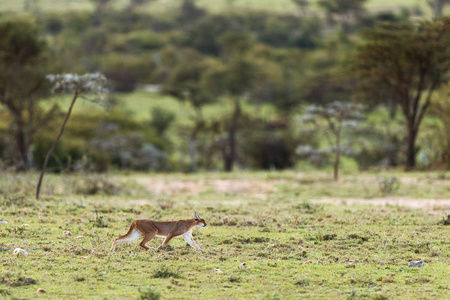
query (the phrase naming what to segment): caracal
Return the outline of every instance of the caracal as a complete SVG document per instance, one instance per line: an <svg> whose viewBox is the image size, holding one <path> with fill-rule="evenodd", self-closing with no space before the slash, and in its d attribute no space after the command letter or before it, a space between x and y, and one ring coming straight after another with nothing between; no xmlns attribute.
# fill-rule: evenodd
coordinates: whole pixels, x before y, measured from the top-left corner
<svg viewBox="0 0 450 300"><path fill-rule="evenodd" d="M154 247L147 247L146 244L156 236L165 238L161 246L169 243L172 238L176 237L183 236L186 242L197 250L202 251L198 245L193 239L192 234L192 229L197 226L206 227L206 221L202 218L194 210L194 219L174 221L161 222L150 220L137 220L132 223L129 230L126 234L115 239L110 250L115 251L116 244L130 242L134 241L143 236L143 239L139 245L147 250Z"/></svg>

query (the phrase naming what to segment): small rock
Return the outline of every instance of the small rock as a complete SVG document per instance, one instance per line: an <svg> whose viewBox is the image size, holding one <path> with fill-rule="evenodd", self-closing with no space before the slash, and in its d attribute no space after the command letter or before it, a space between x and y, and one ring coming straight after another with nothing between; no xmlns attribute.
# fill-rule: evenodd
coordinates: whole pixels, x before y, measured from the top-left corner
<svg viewBox="0 0 450 300"><path fill-rule="evenodd" d="M29 227L29 224L23 224L20 226L25 227Z"/></svg>
<svg viewBox="0 0 450 300"><path fill-rule="evenodd" d="M69 231L67 230L63 232L63 236L72 236L72 233Z"/></svg>
<svg viewBox="0 0 450 300"><path fill-rule="evenodd" d="M8 224L8 222L6 221L0 221L0 224Z"/></svg>
<svg viewBox="0 0 450 300"><path fill-rule="evenodd" d="M424 266L424 262L422 261L411 261L410 263L409 261L408 267L422 267Z"/></svg>
<svg viewBox="0 0 450 300"><path fill-rule="evenodd" d="M20 248L16 248L13 253L16 255L21 254L25 256L26 257L28 256L28 252L25 250Z"/></svg>
<svg viewBox="0 0 450 300"><path fill-rule="evenodd" d="M45 294L46 292L44 289L40 288L37 290L37 293Z"/></svg>
<svg viewBox="0 0 450 300"><path fill-rule="evenodd" d="M79 239L83 239L85 237L83 236L78 236L75 238Z"/></svg>

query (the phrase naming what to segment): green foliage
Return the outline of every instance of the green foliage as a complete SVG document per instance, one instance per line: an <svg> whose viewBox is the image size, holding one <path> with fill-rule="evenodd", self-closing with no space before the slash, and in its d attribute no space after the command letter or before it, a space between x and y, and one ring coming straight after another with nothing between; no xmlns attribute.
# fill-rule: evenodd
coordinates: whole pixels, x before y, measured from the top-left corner
<svg viewBox="0 0 450 300"><path fill-rule="evenodd" d="M449 71L450 61L450 56L447 50L450 46L450 18L443 18L432 22L424 21L417 24L412 22L401 24L382 24L373 29L362 31L363 41L358 45L356 54L352 58L352 67L355 75L359 80L360 95L378 103L381 99L399 106L405 119L407 140L406 155L406 167L413 168L416 164L416 141L422 121L432 101L432 95L439 86Z"/></svg>
<svg viewBox="0 0 450 300"><path fill-rule="evenodd" d="M5 228L8 233L14 235L22 235L26 228L23 226L8 226Z"/></svg>
<svg viewBox="0 0 450 300"><path fill-rule="evenodd" d="M46 124L48 116L41 114L38 104L42 97L48 93L48 84L45 80L45 74L51 64L46 58L47 46L40 36L37 25L31 20L21 17L3 19L0 23L0 36L2 36L0 43L0 104L7 109L13 118L10 119L11 149L11 160L15 161L17 169L23 171L30 167L28 156L29 148L34 139L34 134L36 130Z"/></svg>
<svg viewBox="0 0 450 300"><path fill-rule="evenodd" d="M162 267L158 269L153 275L154 278L175 278L175 279L183 277L179 274L179 272L169 267Z"/></svg>
<svg viewBox="0 0 450 300"><path fill-rule="evenodd" d="M300 120L301 124L312 124L314 129L324 135L328 144L328 148L315 150L310 146L301 145L297 151L300 155L310 155L310 159L315 159L328 152L334 153L335 157L334 162L334 179L337 180L340 163L341 155L351 155L352 151L351 146L346 146L344 143L344 133L346 133L345 129L356 129L359 121L365 117L362 114L362 106L357 104L335 101L324 106L317 106L313 105L306 108L303 116Z"/></svg>
<svg viewBox="0 0 450 300"><path fill-rule="evenodd" d="M116 52L133 54L138 55L146 52L160 49L165 43L163 36L153 32L147 30L143 31L133 31L129 33L119 35L115 38L110 47Z"/></svg>
<svg viewBox="0 0 450 300"><path fill-rule="evenodd" d="M243 155L245 155L245 159L254 169L281 170L293 167L295 150L293 138L289 134L289 130L285 128L276 130L270 126L276 127L277 125L282 127L286 125L281 121L275 121L266 125L268 127L262 129L254 128L251 130L245 131L244 135L246 136L245 141L241 147L243 148Z"/></svg>
<svg viewBox="0 0 450 300"><path fill-rule="evenodd" d="M140 295L140 299L143 300L159 300L161 297L161 293L153 290L149 287L148 286L144 288L139 288Z"/></svg>
<svg viewBox="0 0 450 300"><path fill-rule="evenodd" d="M19 287L37 284L37 283L36 279L19 275L12 274L8 272L3 274L0 280L0 284L7 286L14 287Z"/></svg>
<svg viewBox="0 0 450 300"><path fill-rule="evenodd" d="M175 120L175 114L168 110L160 107L154 107L151 111L151 117L150 126L152 126L156 131L159 135L163 135L166 131L172 124Z"/></svg>
<svg viewBox="0 0 450 300"><path fill-rule="evenodd" d="M436 94L431 107L432 113L438 117L441 122L441 126L439 126L438 135L435 139L438 143L439 147L437 147L441 158L441 163L449 169L450 167L450 102L447 100L450 99L450 82L445 86L443 86L441 90Z"/></svg>
<svg viewBox="0 0 450 300"><path fill-rule="evenodd" d="M105 221L103 216L98 216L98 214L96 214L95 218L88 221L95 227L100 228L104 228L108 227L108 225Z"/></svg>
<svg viewBox="0 0 450 300"><path fill-rule="evenodd" d="M390 177L392 178L383 178L379 179L379 187L380 191L383 196L389 195L398 190L400 186L400 184L399 180L395 177Z"/></svg>
<svg viewBox="0 0 450 300"><path fill-rule="evenodd" d="M65 170L70 160L76 160L81 158L81 149L73 148L71 152L66 148L64 143L58 143L54 151L47 164L48 170L52 172L61 172ZM33 150L33 161L37 168L40 170L44 162L45 157L53 142L54 138L53 136L47 136L43 137L40 137L34 145ZM76 154L73 156L71 155Z"/></svg>
<svg viewBox="0 0 450 300"><path fill-rule="evenodd" d="M184 25L188 25L193 23L204 16L207 12L203 9L198 7L196 1L194 0L183 0L182 4L176 17L177 22Z"/></svg>
<svg viewBox="0 0 450 300"><path fill-rule="evenodd" d="M181 44L195 49L205 54L217 56L220 54L220 44L217 38L228 32L237 32L239 28L238 28L237 24L225 16L221 15L208 15L196 22L186 30L186 32L181 41Z"/></svg>
<svg viewBox="0 0 450 300"><path fill-rule="evenodd" d="M129 168L143 170L193 170L195 165L211 169L219 169L224 154L232 160L232 151L243 168L291 167L297 163L291 158L294 132L290 127L283 133L262 129L252 134L242 129L252 125L240 117L245 106L251 106L251 113L259 114L259 105L266 104L276 107L282 118L294 117L302 103L326 104L332 101L349 99L354 90L345 88L349 81L340 65L348 62L343 60L344 54L353 50L355 38L352 34L337 32L335 26L317 15L319 6L333 14L334 21L348 20L351 31L364 27L372 27L379 20L397 23L410 17L412 5L404 0L388 3L384 0L357 1L337 0L309 1L276 0L262 0L249 2L245 0L194 1L190 0L169 2L136 0L69 1L55 11L49 0L41 0L31 11L39 25L30 36L39 37L39 43L45 40L50 44L52 59L60 70L85 71L102 70L111 81L110 87L115 91L130 93L138 87L160 89L166 94L188 103L180 108L170 97L164 97L170 110L177 113L177 120L165 131L168 114L155 113L150 127L134 122L133 129L124 130L122 126L114 133L102 131L107 125L90 117L77 120L71 130L75 133L68 136L51 160L52 167L64 170L88 170L105 171L114 168ZM399 152L405 149L403 137L396 132L388 136L381 129L369 133L376 141L362 137L357 158L361 168L368 168L378 163L396 165L406 160ZM129 123L134 116L147 126L149 106L163 98L157 93L137 93L116 95L119 110L133 109L135 115L128 118ZM9 126L0 137L0 150L1 166L17 165L18 157L11 141L15 126ZM42 160L46 134L52 128L45 126L38 130L36 161ZM426 166L436 165L438 152L422 151L423 161L430 161ZM8 8L18 11L24 7L21 1L4 0L3 11ZM425 138L436 140L443 123L435 122ZM391 7L404 4L406 8L378 13L373 7ZM53 116L34 107L40 116L35 121L51 120ZM29 82L39 82L34 78L24 80L16 91L24 91ZM26 133L23 141L36 141L33 136ZM263 116L261 122L272 123L273 117ZM442 144L436 141L427 147L434 150L437 144L445 149ZM40 71L50 64L46 63L31 69ZM239 146L233 151L227 150L233 143ZM299 140L310 139L307 134L302 134ZM313 141L317 146L323 142L318 138ZM22 149L21 158L31 149ZM324 167L329 160L319 160ZM120 144L119 149L112 147L114 143ZM384 94L375 99L387 99ZM104 143L98 140L105 134ZM2 22L9 22L9 18L2 18ZM295 11L298 4L302 12ZM368 14L362 15L365 8ZM103 114L102 121L108 118Z"/></svg>
<svg viewBox="0 0 450 300"><path fill-rule="evenodd" d="M450 225L450 214L448 215L446 216L448 217L443 217L442 220L439 221L438 224L441 225L447 226Z"/></svg>

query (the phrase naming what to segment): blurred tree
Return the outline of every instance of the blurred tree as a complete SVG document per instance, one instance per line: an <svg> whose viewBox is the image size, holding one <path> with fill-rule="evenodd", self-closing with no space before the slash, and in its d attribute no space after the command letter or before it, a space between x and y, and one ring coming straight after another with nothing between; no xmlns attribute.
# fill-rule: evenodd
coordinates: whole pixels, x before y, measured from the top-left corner
<svg viewBox="0 0 450 300"><path fill-rule="evenodd" d="M450 81L446 86L442 88L436 96L432 104L432 112L441 120L443 125L442 136L440 140L443 145L442 150L441 162L449 168L450 168Z"/></svg>
<svg viewBox="0 0 450 300"><path fill-rule="evenodd" d="M341 23L342 29L344 32L348 33L350 28L349 25L352 19L352 18L359 17L364 10L364 5L367 0L319 0L318 3L319 6L324 9L330 19L334 17L336 19Z"/></svg>
<svg viewBox="0 0 450 300"><path fill-rule="evenodd" d="M23 4L23 8L25 12L28 12L36 16L40 14L41 10L39 0L24 0Z"/></svg>
<svg viewBox="0 0 450 300"><path fill-rule="evenodd" d="M406 165L408 169L415 167L416 161L416 139L424 116L431 103L433 93L445 78L450 69L450 17L430 22L395 24L382 24L373 29L362 31L362 41L359 45L351 63L355 78L359 79L359 86L360 96L376 102L384 101L378 97L382 94L386 99L399 105L406 120L407 132L407 142Z"/></svg>
<svg viewBox="0 0 450 300"><path fill-rule="evenodd" d="M326 148L324 152L333 152L335 156L334 165L334 179L338 181L339 168L341 156L343 154L351 154L351 149L349 146L345 147L342 144L342 136L344 128L355 128L358 121L363 119L362 108L360 105L336 101L324 106L317 106L313 105L305 109L304 115L301 119L302 123L309 123L313 124L316 130L323 132L331 148ZM316 150L307 146L303 146L299 148L299 154L317 154Z"/></svg>
<svg viewBox="0 0 450 300"><path fill-rule="evenodd" d="M176 19L179 23L183 24L187 24L189 25L206 15L206 11L203 9L199 8L196 4L195 0L183 0L183 1L177 16L176 15Z"/></svg>
<svg viewBox="0 0 450 300"><path fill-rule="evenodd" d="M298 6L299 6L303 15L306 15L307 9L309 5L310 4L308 0L291 0Z"/></svg>
<svg viewBox="0 0 450 300"><path fill-rule="evenodd" d="M150 126L152 126L161 137L171 125L175 119L176 115L172 112L166 109L159 107L153 107L151 111L151 117Z"/></svg>
<svg viewBox="0 0 450 300"><path fill-rule="evenodd" d="M99 26L101 25L104 13L114 0L90 0L94 5L94 15L93 22L95 26Z"/></svg>
<svg viewBox="0 0 450 300"><path fill-rule="evenodd" d="M450 0L427 0L428 5L429 5L432 10L435 17L435 18L439 18L442 16L444 8L446 5L450 4Z"/></svg>
<svg viewBox="0 0 450 300"><path fill-rule="evenodd" d="M175 56L176 63L169 73L168 77L163 86L163 92L173 96L178 100L182 102L188 102L195 112L190 117L194 124L190 129L189 138L190 171L193 172L196 170L196 163L197 141L199 133L204 129L205 123L202 112L204 106L215 101L215 97L204 89L201 85L202 78L208 68L208 64L204 57L195 50L188 49L183 51L179 51Z"/></svg>
<svg viewBox="0 0 450 300"><path fill-rule="evenodd" d="M130 0L129 4L126 10L133 11L138 8L154 0Z"/></svg>
<svg viewBox="0 0 450 300"><path fill-rule="evenodd" d="M31 144L36 131L47 122L54 111L53 109L46 113L39 107L39 103L48 92L47 84L45 80L45 73L48 69L50 64L46 56L46 44L39 37L39 32L36 25L32 21L24 19L10 19L0 22L0 103L8 109L12 117L10 126L14 141L14 150L13 157L18 171L24 171L30 169L30 161L28 157Z"/></svg>
<svg viewBox="0 0 450 300"><path fill-rule="evenodd" d="M195 49L203 53L216 56L220 55L221 46L219 42L219 37L228 32L236 32L238 29L238 24L226 16L222 15L207 15L188 27L183 38L182 44Z"/></svg>
<svg viewBox="0 0 450 300"><path fill-rule="evenodd" d="M260 73L256 62L252 59L250 50L253 46L252 40L248 35L240 33L230 33L221 37L220 42L222 51L222 63L217 64L207 70L203 79L203 88L213 94L222 95L231 102L232 108L232 112L227 124L227 137L221 149L224 162L224 167L226 171L232 171L237 154L237 136L240 120L242 116L242 102L248 98L250 91L254 88L255 82Z"/></svg>
<svg viewBox="0 0 450 300"><path fill-rule="evenodd" d="M44 160L36 190L36 199L39 199L40 189L44 174L48 161L61 137L64 131L66 125L78 96L82 97L88 95L92 95L91 101L104 106L106 100L105 95L108 91L105 86L107 82L105 77L102 74L97 73L93 74L86 74L81 76L73 74L46 75L48 80L53 83L52 93L58 93L69 92L73 93L73 97L60 130L56 138L47 153Z"/></svg>

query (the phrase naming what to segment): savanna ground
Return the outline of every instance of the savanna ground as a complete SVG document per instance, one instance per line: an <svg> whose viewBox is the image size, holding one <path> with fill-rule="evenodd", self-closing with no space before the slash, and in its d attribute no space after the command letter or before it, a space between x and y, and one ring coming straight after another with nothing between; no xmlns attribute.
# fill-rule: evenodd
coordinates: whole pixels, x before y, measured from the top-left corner
<svg viewBox="0 0 450 300"><path fill-rule="evenodd" d="M98 175L46 175L41 200L35 201L33 196L37 175L0 174L0 221L5 220L9 223L0 225L0 298L13 299L45 298L58 299L111 299L151 297L159 293L162 299L296 299L300 298L335 299L448 299L450 270L450 176L450 172L402 173L364 173L344 174L339 182L330 181L330 172L238 172L231 174L218 173L157 175L138 174ZM139 248L138 242L118 245L116 252L110 254L109 249L114 238L126 232L134 219L172 220L192 218L194 208L208 222L208 227L194 230L193 237L206 253L197 252L181 239L173 239L169 246L147 252ZM408 261L424 260L424 268L408 268ZM28 249L28 257L14 255L11 249L18 248ZM148 244L157 247L163 239L155 239ZM62 236L64 230L70 230L73 236ZM46 294L36 294L38 288L45 288Z"/></svg>

